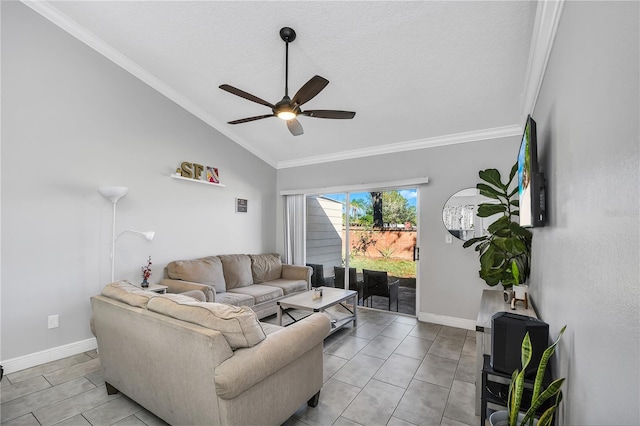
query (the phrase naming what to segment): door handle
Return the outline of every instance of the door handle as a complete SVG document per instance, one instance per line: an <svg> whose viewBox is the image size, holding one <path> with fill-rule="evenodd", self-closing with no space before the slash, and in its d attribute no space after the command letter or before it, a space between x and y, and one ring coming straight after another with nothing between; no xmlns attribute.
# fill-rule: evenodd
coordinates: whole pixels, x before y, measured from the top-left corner
<svg viewBox="0 0 640 426"><path fill-rule="evenodd" d="M413 260L414 262L419 260L419 247L415 246L414 245L413 256Z"/></svg>

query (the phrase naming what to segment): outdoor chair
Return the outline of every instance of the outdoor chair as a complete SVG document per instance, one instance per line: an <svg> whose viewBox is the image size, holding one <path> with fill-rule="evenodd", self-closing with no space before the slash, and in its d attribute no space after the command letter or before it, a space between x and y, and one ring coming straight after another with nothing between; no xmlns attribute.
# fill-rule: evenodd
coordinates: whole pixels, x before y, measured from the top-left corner
<svg viewBox="0 0 640 426"><path fill-rule="evenodd" d="M349 268L349 289L354 290L358 292L358 304L360 304L360 300L363 295L363 288L362 283L357 281L357 277L356 268ZM334 267L334 288L345 288L344 282L345 274L345 267Z"/></svg>
<svg viewBox="0 0 640 426"><path fill-rule="evenodd" d="M368 298L371 307L372 305L372 296L388 297L388 309L390 312L392 303L396 303L396 310L398 313L398 295L399 279L389 284L387 273L386 271L374 271L363 269L364 293L364 303Z"/></svg>
<svg viewBox="0 0 640 426"><path fill-rule="evenodd" d="M321 264L311 264L307 263L306 266L308 266L312 268L313 269L313 273L311 277L311 286L313 287L317 287L324 286L324 280L323 265Z"/></svg>

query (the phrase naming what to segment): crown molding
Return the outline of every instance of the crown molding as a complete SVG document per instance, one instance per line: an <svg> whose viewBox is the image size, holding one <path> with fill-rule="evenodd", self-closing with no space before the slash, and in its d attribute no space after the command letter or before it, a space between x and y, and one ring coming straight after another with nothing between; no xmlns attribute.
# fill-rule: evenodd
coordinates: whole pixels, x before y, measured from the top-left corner
<svg viewBox="0 0 640 426"><path fill-rule="evenodd" d="M273 167L277 164L264 152L260 151L232 132L228 130L228 126L208 113L202 108L148 71L85 28L59 11L47 1L35 0L21 0L21 2L48 20L119 66L207 124L222 134L247 150Z"/></svg>
<svg viewBox="0 0 640 426"><path fill-rule="evenodd" d="M520 135L522 127L514 125L490 129L442 136L337 153L278 162L228 129L226 125L189 99L83 27L59 11L45 0L21 0L22 3L139 79L171 100L228 138L276 169L281 169L377 155L381 155L412 150ZM538 2L525 83L521 107L521 123L534 110L551 52L565 0L543 0Z"/></svg>
<svg viewBox="0 0 640 426"><path fill-rule="evenodd" d="M523 101L521 107L521 121L524 122L528 114L533 113L541 88L555 39L565 0L544 0L538 2L533 32L532 37L525 83Z"/></svg>
<svg viewBox="0 0 640 426"><path fill-rule="evenodd" d="M520 136L523 128L519 125L511 125L502 127L435 137L380 146L355 150L345 151L332 154L310 157L287 161L278 162L276 169L281 169L358 158L379 155L383 155L406 151L423 149L427 148L472 142L516 136Z"/></svg>

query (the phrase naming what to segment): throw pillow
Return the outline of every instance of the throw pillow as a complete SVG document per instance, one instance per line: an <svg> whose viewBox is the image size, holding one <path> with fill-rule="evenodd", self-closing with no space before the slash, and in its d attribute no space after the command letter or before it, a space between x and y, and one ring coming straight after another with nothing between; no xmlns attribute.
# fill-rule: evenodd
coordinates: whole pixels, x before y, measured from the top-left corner
<svg viewBox="0 0 640 426"><path fill-rule="evenodd" d="M170 262L167 266L167 273L170 279L174 279L192 282L199 283L211 286L215 288L216 293L221 293L226 291L225 277L223 273L222 264L219 258L214 256L191 260L182 260Z"/></svg>
<svg viewBox="0 0 640 426"><path fill-rule="evenodd" d="M254 283L258 284L279 279L282 277L282 264L279 254L273 254L250 255L251 261L251 269Z"/></svg>
<svg viewBox="0 0 640 426"><path fill-rule="evenodd" d="M222 263L227 290L228 290L238 287L245 287L253 284L253 278L251 270L251 260L248 255L240 254L234 255L220 255L219 257Z"/></svg>

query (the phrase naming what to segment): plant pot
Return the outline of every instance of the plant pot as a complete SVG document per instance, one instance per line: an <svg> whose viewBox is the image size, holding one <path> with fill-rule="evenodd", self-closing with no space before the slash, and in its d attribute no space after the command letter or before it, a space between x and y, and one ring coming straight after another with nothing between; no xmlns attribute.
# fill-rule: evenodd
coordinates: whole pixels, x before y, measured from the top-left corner
<svg viewBox="0 0 640 426"><path fill-rule="evenodd" d="M513 287L514 293L514 297L519 300L525 300L525 297L528 291L528 286L526 285L514 285Z"/></svg>
<svg viewBox="0 0 640 426"><path fill-rule="evenodd" d="M509 426L508 417L508 411L504 410L493 412L489 418L490 426ZM519 412L516 424L519 425L521 424L525 416L525 413ZM533 426L537 425L538 421L537 419L533 419Z"/></svg>

